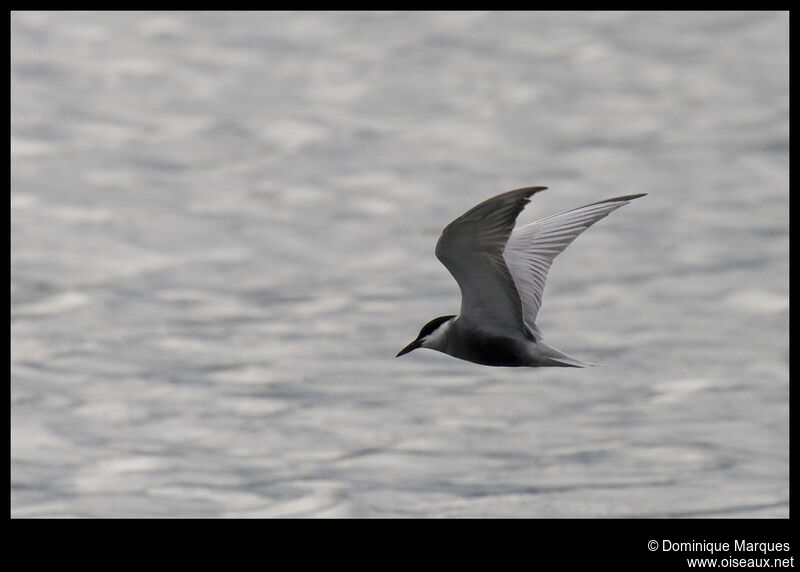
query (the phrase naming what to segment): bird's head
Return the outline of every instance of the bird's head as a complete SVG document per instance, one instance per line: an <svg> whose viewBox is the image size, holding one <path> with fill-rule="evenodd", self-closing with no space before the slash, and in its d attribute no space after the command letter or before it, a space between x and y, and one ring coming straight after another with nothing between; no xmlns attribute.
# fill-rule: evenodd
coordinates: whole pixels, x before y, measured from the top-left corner
<svg viewBox="0 0 800 572"><path fill-rule="evenodd" d="M399 357L421 347L443 351L446 344L446 333L455 317L454 315L448 315L435 318L423 326L416 339L401 350L396 357Z"/></svg>

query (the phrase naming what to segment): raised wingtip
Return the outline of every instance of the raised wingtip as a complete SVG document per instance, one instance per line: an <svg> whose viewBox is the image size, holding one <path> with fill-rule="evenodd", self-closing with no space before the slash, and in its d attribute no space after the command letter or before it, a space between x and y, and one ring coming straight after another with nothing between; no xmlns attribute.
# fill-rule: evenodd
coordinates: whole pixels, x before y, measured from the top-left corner
<svg viewBox="0 0 800 572"><path fill-rule="evenodd" d="M647 193L638 193L640 194L625 195L627 196L618 197L614 199L610 199L610 200L619 201L626 201L635 199L647 195Z"/></svg>
<svg viewBox="0 0 800 572"><path fill-rule="evenodd" d="M628 201L647 195L647 193L638 193L640 194L635 194L615 197L602 202Z"/></svg>
<svg viewBox="0 0 800 572"><path fill-rule="evenodd" d="M531 187L526 187L515 189L508 193L530 193L531 195L549 188L545 186L529 186Z"/></svg>
<svg viewBox="0 0 800 572"><path fill-rule="evenodd" d="M647 193L638 193L640 194L635 194L616 197L600 201L586 205L586 207L603 204L603 203L622 202L626 202L647 195ZM584 208L583 206L579 208Z"/></svg>
<svg viewBox="0 0 800 572"><path fill-rule="evenodd" d="M524 197L525 203L526 205L528 203L533 195L549 188L545 186L529 186L508 191L494 198L507 197L515 197L520 196Z"/></svg>

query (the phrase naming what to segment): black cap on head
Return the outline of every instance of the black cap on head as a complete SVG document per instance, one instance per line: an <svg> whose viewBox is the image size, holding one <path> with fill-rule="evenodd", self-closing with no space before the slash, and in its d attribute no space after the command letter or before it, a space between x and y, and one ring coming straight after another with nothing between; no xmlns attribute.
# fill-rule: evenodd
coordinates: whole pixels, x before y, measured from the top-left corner
<svg viewBox="0 0 800 572"><path fill-rule="evenodd" d="M423 326L417 338L401 350L395 357L399 357L416 349L421 347L423 339L430 335L432 333L444 323L455 317L455 315L448 315L435 318Z"/></svg>

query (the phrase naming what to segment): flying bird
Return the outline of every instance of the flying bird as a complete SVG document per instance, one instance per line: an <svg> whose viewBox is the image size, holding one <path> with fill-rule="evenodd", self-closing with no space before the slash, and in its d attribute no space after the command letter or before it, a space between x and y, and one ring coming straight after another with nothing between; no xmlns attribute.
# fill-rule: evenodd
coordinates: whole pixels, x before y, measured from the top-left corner
<svg viewBox="0 0 800 572"><path fill-rule="evenodd" d="M544 343L541 332L535 322L541 304L547 273L555 257L587 228L613 211L646 194L638 194L616 197L549 216L514 229L516 218L533 196L548 187L534 186L505 192L480 203L446 226L436 245L436 255L458 283L462 298L459 314L437 317L424 325L415 339L398 353L397 358L418 348L430 348L460 359L488 366L569 367L585 367L595 365L571 357Z"/></svg>

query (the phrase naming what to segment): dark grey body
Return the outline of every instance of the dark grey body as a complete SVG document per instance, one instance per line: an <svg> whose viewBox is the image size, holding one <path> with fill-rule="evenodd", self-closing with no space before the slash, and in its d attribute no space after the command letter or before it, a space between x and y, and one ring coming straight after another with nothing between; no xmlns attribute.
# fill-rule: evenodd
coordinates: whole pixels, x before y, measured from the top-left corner
<svg viewBox="0 0 800 572"><path fill-rule="evenodd" d="M449 315L436 318L423 327L418 337L399 352L398 357L418 348L434 349L460 359L487 366L526 367L585 367L593 364L574 359L547 345L530 329L524 326L524 335L506 334L496 331L488 331L478 324L472 323L462 317Z"/></svg>
<svg viewBox="0 0 800 572"><path fill-rule="evenodd" d="M526 367L554 366L567 367L582 367L588 365L572 358L536 339L535 335L526 328L524 337L507 335L485 331L475 325L470 324L457 317L450 322L444 347L440 349L436 344L428 346L458 358L487 366Z"/></svg>
<svg viewBox="0 0 800 572"><path fill-rule="evenodd" d="M474 332L468 335L464 335L459 328L452 328L445 353L458 358L489 366L527 366L531 364L525 363L524 358L527 354L525 344L516 338Z"/></svg>

